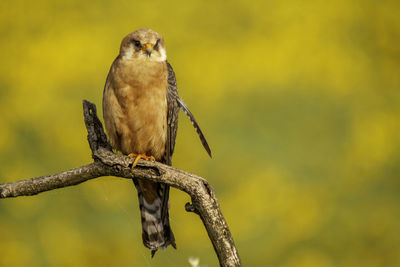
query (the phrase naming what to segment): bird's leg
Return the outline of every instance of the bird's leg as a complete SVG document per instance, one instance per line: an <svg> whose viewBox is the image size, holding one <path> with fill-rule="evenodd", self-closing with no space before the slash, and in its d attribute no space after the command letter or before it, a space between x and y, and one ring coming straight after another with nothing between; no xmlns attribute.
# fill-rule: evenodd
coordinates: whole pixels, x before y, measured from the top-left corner
<svg viewBox="0 0 400 267"><path fill-rule="evenodd" d="M134 168L137 164L139 159L142 159L140 158L150 161L155 161L155 158L152 156L148 156L144 154L140 154L132 153L128 155L130 159L135 158L134 162L132 164L132 168Z"/></svg>

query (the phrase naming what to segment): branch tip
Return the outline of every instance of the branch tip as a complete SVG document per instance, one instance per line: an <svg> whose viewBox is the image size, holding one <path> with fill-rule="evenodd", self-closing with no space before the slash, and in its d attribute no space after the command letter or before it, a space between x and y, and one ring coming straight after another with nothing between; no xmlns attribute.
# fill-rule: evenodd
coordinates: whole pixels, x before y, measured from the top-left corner
<svg viewBox="0 0 400 267"><path fill-rule="evenodd" d="M192 212L198 214L196 215L200 215L199 211L196 209L194 205L189 202L188 201L185 205L185 210L188 212Z"/></svg>

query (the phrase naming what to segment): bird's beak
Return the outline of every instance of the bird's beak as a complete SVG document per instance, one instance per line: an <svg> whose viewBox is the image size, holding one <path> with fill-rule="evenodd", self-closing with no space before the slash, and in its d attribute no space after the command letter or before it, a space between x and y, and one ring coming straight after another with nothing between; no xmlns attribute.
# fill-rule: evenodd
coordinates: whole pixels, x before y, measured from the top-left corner
<svg viewBox="0 0 400 267"><path fill-rule="evenodd" d="M150 57L153 50L153 44L149 43L145 44L144 44L142 49L144 53L145 52L146 53L148 57Z"/></svg>

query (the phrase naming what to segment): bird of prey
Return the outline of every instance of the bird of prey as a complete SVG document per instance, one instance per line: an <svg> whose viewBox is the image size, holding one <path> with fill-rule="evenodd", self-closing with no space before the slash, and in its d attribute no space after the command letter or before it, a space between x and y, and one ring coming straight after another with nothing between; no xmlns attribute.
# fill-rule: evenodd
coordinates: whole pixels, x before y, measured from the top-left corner
<svg viewBox="0 0 400 267"><path fill-rule="evenodd" d="M132 158L135 157L133 168L140 158L158 161L170 165L176 139L179 108L183 110L190 119L199 136L204 147L211 158L211 152L206 140L200 128L192 114L178 95L177 86L174 72L167 60L163 37L158 33L150 29L139 29L129 34L122 40L119 54L112 64L106 82L103 94L103 114L106 131L114 149ZM169 244L176 248L174 237L169 224L168 202L169 194L169 185L134 179L138 194L142 225L142 237L144 245L151 250L151 257L160 248L165 249Z"/></svg>

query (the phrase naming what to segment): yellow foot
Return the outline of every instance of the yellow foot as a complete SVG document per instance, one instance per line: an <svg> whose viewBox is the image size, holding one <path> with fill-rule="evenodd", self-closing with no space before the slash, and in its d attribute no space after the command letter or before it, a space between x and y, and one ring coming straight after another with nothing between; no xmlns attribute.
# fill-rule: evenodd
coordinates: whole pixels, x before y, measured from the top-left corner
<svg viewBox="0 0 400 267"><path fill-rule="evenodd" d="M155 158L152 156L148 156L144 154L140 154L132 153L128 155L131 158L135 158L134 163L133 161L132 168L134 168L137 164L138 160L142 158L143 159L150 161L155 161Z"/></svg>

